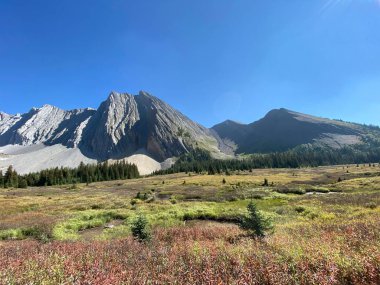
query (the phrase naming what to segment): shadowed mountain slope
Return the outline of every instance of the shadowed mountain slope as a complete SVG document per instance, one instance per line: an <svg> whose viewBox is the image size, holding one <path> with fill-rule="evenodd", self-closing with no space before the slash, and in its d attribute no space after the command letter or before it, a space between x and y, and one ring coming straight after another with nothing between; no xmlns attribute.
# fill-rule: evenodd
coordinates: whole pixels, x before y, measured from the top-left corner
<svg viewBox="0 0 380 285"><path fill-rule="evenodd" d="M216 131L221 138L230 140L236 143L238 153L255 153L259 152L263 153L285 151L303 144L316 144L323 146L337 148L348 145L359 144L363 142L363 137L365 134L365 127L358 125L335 120L324 119L291 111L286 109L276 109L271 111L263 118L250 124L241 124L229 120L217 125L212 128Z"/></svg>
<svg viewBox="0 0 380 285"><path fill-rule="evenodd" d="M162 161L168 158L178 156L196 147L205 148L216 154L219 153L219 146L220 142L210 130L192 121L181 113L159 99L145 92L140 92L138 95L124 94L113 92L106 101L101 104L97 111L89 121L85 129L80 147L86 155L102 159L119 159L143 149L150 156L159 161Z"/></svg>

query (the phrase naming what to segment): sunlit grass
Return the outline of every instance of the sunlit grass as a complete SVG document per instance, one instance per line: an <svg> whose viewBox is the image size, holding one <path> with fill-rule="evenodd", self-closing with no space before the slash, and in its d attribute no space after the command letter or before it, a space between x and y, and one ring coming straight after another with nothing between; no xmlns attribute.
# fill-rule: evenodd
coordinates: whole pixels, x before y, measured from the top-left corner
<svg viewBox="0 0 380 285"><path fill-rule="evenodd" d="M0 266L0 276L9 284L35 283L54 284L75 280L93 280L94 284L130 280L140 282L146 278L155 278L162 283L181 280L186 276L187 284L212 276L224 284L248 283L255 278L257 284L268 282L275 284L299 284L306 280L319 284L376 284L380 275L379 233L380 229L380 167L355 166L344 166L298 169L266 169L235 173L231 175L199 175L183 173L165 176L157 176L125 181L118 181L81 185L73 189L67 186L0 190L0 255L4 261ZM254 202L263 215L270 218L274 225L274 232L260 242L247 239L237 225L250 201ZM142 214L147 218L153 237L151 244L141 245L131 239L130 225L138 214ZM100 264L95 260L100 260L101 266L112 266L112 276L96 270ZM164 279L156 270L170 270ZM85 273L90 266L98 279ZM192 267L192 275L187 275L185 268ZM138 267L142 275L131 275ZM269 185L263 186L265 177ZM245 280L244 273L252 277ZM210 271L203 271L206 264ZM266 270L272 268L271 274Z"/></svg>

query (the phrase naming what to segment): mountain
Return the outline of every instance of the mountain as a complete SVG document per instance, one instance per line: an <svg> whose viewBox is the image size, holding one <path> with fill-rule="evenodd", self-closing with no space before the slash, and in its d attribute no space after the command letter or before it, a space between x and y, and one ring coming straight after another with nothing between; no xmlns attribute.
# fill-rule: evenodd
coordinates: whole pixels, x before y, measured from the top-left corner
<svg viewBox="0 0 380 285"><path fill-rule="evenodd" d="M360 148L370 150L374 142L380 144L380 132L379 128L310 116L285 109L272 110L263 118L250 124L244 124L228 120L209 129L196 123L158 98L142 91L137 95L113 92L96 110L88 108L66 111L50 105L45 105L40 108L33 108L25 114L10 115L0 111L0 170L12 165L20 174L58 166L76 167L80 162L91 163L124 159L129 162L137 164L141 173L146 174L169 166L173 163L173 159L198 148L206 150L215 158L233 158L235 154L241 154L279 152L305 145L333 149L340 149L344 147Z"/></svg>
<svg viewBox="0 0 380 285"><path fill-rule="evenodd" d="M62 166L77 166L81 161L90 162L125 159L138 164L142 173L148 173L170 164L167 160L199 147L208 150L216 157L222 158L229 149L213 130L208 129L192 121L181 113L159 99L145 92L141 91L138 95L124 94L112 92L97 110L89 109L82 109L66 111L50 105L45 105L40 108L33 108L27 113L20 115L10 115L0 112L0 169L12 164L21 173L39 170L47 167Z"/></svg>
<svg viewBox="0 0 380 285"><path fill-rule="evenodd" d="M243 124L228 120L211 128L223 139L236 143L236 153L264 153L285 151L291 149L300 145L309 144L316 146L335 148L341 148L345 146L352 146L364 143L368 137L368 133L375 133L377 137L380 137L379 131L362 125L327 119L312 116L284 109L276 109L271 111L263 118L250 124Z"/></svg>
<svg viewBox="0 0 380 285"><path fill-rule="evenodd" d="M80 147L88 156L103 160L110 159L119 159L133 154L141 150L159 162L169 158L178 156L198 146L209 150L216 154L219 152L219 142L210 130L192 121L181 113L159 99L145 92L141 92L137 95L123 94L113 92L106 101L101 104L96 113L92 116L84 130L83 138Z"/></svg>
<svg viewBox="0 0 380 285"><path fill-rule="evenodd" d="M3 113L0 117L0 146L9 145L30 145L42 143L49 145L60 144L70 147L76 147L80 139L83 128L89 118L94 114L94 110L88 109L84 109L69 111L65 111L50 105L45 105L40 108L32 108L27 114L11 116Z"/></svg>

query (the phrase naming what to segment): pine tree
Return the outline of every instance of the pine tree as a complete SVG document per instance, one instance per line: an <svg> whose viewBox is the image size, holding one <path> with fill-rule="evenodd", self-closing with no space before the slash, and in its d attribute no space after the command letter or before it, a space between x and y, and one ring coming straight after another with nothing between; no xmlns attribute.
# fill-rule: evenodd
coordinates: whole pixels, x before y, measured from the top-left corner
<svg viewBox="0 0 380 285"><path fill-rule="evenodd" d="M4 178L3 173L0 169L0 188L4 188Z"/></svg>
<svg viewBox="0 0 380 285"><path fill-rule="evenodd" d="M147 228L148 222L145 216L141 214L139 214L137 218L132 222L131 228L132 234L136 239L140 241L140 242L149 240L150 238L150 234Z"/></svg>
<svg viewBox="0 0 380 285"><path fill-rule="evenodd" d="M208 170L208 175L215 175L215 170L212 164L210 164Z"/></svg>
<svg viewBox="0 0 380 285"><path fill-rule="evenodd" d="M12 166L9 166L5 174L4 180L5 186L6 187L18 187L18 176L16 171L14 171Z"/></svg>
<svg viewBox="0 0 380 285"><path fill-rule="evenodd" d="M251 201L247 207L248 213L248 215L244 217L243 218L240 226L245 230L247 230L249 234L253 237L257 237L261 238L265 236L265 232L271 230L273 227L269 219L265 218L257 209L255 204Z"/></svg>
<svg viewBox="0 0 380 285"><path fill-rule="evenodd" d="M23 178L19 180L19 182L18 187L21 188L27 188L28 186L26 179Z"/></svg>

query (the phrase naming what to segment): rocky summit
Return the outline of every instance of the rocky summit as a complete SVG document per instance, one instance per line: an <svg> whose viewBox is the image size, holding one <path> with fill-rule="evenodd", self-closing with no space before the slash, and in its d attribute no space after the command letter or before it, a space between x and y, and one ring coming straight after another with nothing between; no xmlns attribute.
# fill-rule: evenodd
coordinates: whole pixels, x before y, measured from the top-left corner
<svg viewBox="0 0 380 285"><path fill-rule="evenodd" d="M250 124L243 124L228 120L209 129L193 121L161 100L141 90L138 95L113 92L96 110L88 108L66 111L50 105L45 105L40 108L32 108L28 113L13 115L0 112L0 170L12 165L21 173L39 170L50 167L63 166L76 167L80 162L93 163L100 161L125 159L137 164L141 173L146 174L170 165L174 158L197 148L206 149L215 158L231 158L240 153L263 153L285 151L301 145L309 145L328 148L340 148L348 146L360 146L380 137L380 132L378 128L311 116L284 109L271 110L264 118Z"/></svg>
<svg viewBox="0 0 380 285"><path fill-rule="evenodd" d="M9 115L1 112L0 119L0 144L3 148L1 165L13 163L12 159L21 154L30 153L30 150L36 151L35 145L50 147L57 145L65 146L64 151L79 150L81 155L72 162L72 166L76 166L84 158L96 161L115 160L127 158L136 155L146 156L158 162L163 162L168 159L175 157L199 147L208 150L216 157L224 157L230 150L214 131L206 128L194 122L161 100L145 92L141 91L138 95L123 93L112 92L106 101L102 102L97 110L89 109L82 109L65 111L53 106L45 105L40 108L32 108L28 113L20 115ZM66 159L64 164L61 159L49 164L50 166L71 165ZM39 166L26 170L31 171L39 169L44 166L37 164ZM39 160L39 152L34 155L33 160ZM40 146L37 151L41 151Z"/></svg>
<svg viewBox="0 0 380 285"><path fill-rule="evenodd" d="M280 152L288 150L301 145L309 145L332 148L341 148L347 146L362 144L372 137L379 137L379 129L357 124L344 122L340 120L333 120L317 117L296 112L282 108L283 109L275 109L267 113L265 117L259 120L249 124L243 124L228 120L212 127L221 138L233 141L236 145L236 153L257 153Z"/></svg>
<svg viewBox="0 0 380 285"><path fill-rule="evenodd" d="M137 95L123 94L112 92L106 101L102 103L96 112L90 119L84 130L80 146L81 150L88 156L103 160L110 159L120 159L135 153L141 151L158 161L163 161L168 158L175 157L180 155L199 146L208 149L216 154L219 152L219 148L220 141L212 131L192 121L181 113L159 99L145 92L141 92Z"/></svg>

